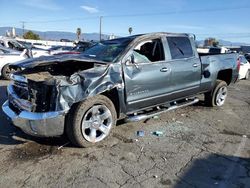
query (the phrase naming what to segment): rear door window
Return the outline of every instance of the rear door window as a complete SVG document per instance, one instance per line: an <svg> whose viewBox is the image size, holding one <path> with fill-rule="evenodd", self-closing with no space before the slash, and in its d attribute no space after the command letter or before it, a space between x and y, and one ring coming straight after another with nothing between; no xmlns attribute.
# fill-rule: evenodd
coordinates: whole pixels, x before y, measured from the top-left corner
<svg viewBox="0 0 250 188"><path fill-rule="evenodd" d="M170 49L170 54L171 52L172 59L179 59L193 57L194 55L192 47L190 41L188 37L167 37L168 44Z"/></svg>

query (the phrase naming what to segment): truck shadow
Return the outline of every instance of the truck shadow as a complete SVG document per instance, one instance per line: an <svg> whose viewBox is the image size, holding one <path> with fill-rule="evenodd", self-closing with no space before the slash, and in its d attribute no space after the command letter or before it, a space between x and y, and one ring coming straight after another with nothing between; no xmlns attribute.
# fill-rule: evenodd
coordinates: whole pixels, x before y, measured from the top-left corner
<svg viewBox="0 0 250 188"><path fill-rule="evenodd" d="M220 187L225 187L229 188L238 187L248 187L250 180L249 172L250 166L250 159L246 158L217 154L208 154L208 156L204 158L195 159L191 161L187 167L180 173L175 174L178 176L179 180L173 188L199 187L207 188Z"/></svg>
<svg viewBox="0 0 250 188"><path fill-rule="evenodd" d="M53 138L45 139L47 138L39 138L30 136L24 133L18 128L11 124L7 119L3 111L2 110L2 104L7 100L6 87L7 86L0 86L0 133L0 145L16 145L24 143L28 141L32 141L36 142L40 144L47 145L62 145L69 141L67 139L65 136Z"/></svg>

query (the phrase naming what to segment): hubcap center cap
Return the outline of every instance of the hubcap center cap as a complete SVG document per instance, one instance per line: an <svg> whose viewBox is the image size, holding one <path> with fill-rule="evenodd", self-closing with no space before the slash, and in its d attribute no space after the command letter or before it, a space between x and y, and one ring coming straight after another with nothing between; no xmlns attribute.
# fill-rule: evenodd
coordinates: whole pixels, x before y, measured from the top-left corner
<svg viewBox="0 0 250 188"><path fill-rule="evenodd" d="M100 119L96 118L97 119L94 119L92 124L93 128L98 129L100 127L101 123Z"/></svg>

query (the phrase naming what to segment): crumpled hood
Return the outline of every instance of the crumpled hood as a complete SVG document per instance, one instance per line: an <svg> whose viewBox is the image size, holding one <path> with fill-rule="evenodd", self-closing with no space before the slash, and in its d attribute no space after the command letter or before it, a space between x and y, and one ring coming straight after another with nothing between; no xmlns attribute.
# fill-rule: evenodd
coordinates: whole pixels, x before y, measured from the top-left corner
<svg viewBox="0 0 250 188"><path fill-rule="evenodd" d="M87 62L91 62L101 64L107 64L109 63L97 60L84 57L82 54L66 54L62 55L48 56L43 56L36 58L29 58L22 61L17 62L10 65L10 67L16 68L14 67L25 68L33 68L37 66L42 66L57 63L61 63L70 61Z"/></svg>

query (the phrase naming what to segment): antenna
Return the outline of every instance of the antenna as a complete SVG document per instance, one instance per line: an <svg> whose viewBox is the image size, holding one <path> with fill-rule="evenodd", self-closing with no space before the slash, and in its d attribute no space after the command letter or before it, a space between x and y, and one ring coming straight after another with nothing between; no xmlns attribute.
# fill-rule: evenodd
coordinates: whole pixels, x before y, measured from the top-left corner
<svg viewBox="0 0 250 188"><path fill-rule="evenodd" d="M24 36L25 23L27 23L25 21L21 21L22 25L22 32L23 32L22 36Z"/></svg>

